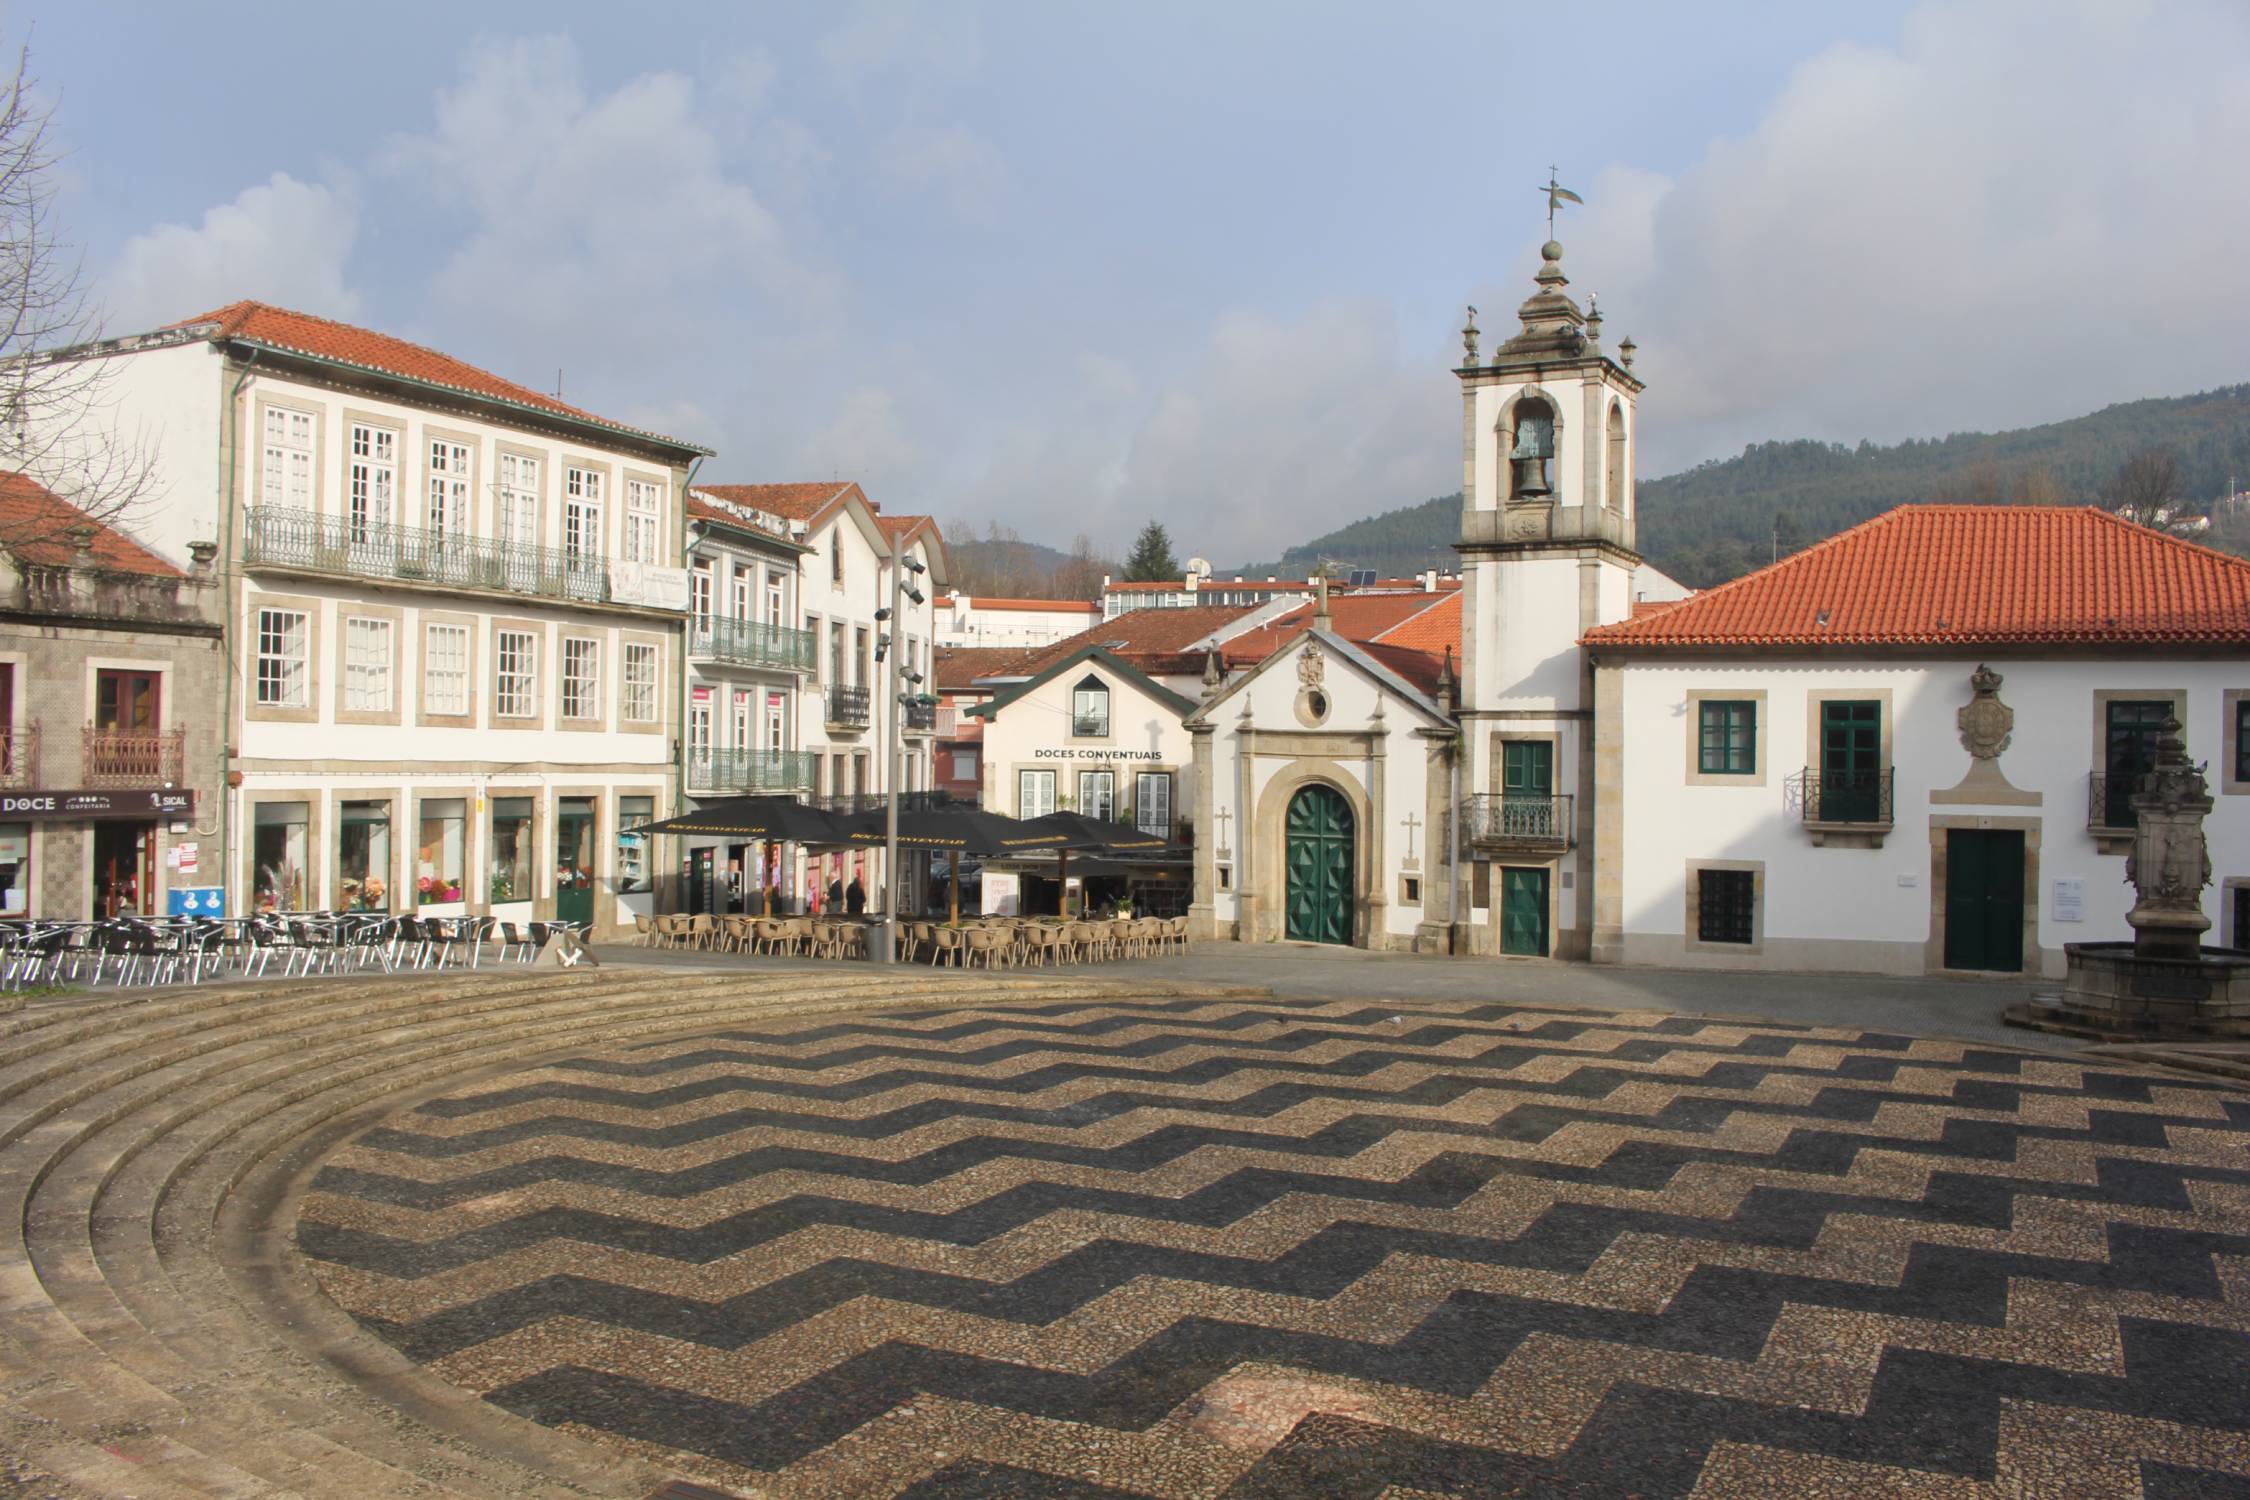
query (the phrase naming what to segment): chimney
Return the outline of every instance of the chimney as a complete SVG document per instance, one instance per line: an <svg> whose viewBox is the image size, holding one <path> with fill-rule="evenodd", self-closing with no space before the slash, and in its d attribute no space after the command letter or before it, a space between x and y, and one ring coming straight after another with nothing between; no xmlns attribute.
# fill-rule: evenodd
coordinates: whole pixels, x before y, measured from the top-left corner
<svg viewBox="0 0 2250 1500"><path fill-rule="evenodd" d="M1436 592L1438 573L1435 567L1424 571L1421 577L1424 592Z"/></svg>

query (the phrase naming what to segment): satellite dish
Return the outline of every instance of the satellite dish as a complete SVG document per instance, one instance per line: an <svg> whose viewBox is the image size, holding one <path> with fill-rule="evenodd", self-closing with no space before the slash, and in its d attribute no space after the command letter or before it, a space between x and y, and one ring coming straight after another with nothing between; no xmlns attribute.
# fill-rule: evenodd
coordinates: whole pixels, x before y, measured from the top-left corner
<svg viewBox="0 0 2250 1500"><path fill-rule="evenodd" d="M1203 578L1208 578L1212 575L1213 569L1212 565L1207 559L1200 557L1191 557L1187 563L1187 573Z"/></svg>

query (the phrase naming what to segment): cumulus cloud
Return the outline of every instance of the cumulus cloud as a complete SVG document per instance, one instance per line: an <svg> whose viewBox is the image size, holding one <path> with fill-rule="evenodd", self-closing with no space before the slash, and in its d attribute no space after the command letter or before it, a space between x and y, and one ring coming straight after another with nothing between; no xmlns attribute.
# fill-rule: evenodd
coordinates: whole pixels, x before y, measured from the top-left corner
<svg viewBox="0 0 2250 1500"><path fill-rule="evenodd" d="M576 49L564 38L481 46L470 55L459 84L438 94L432 130L395 143L389 159L395 174L415 176L439 197L467 207L474 225L436 274L435 296L449 317L483 322L507 342L533 342L579 320L599 318L605 348L629 347L646 356L703 330L716 288L753 292L778 316L815 313L833 299L838 285L831 272L796 253L776 216L729 167L709 122L697 114L691 80L669 71L640 75L599 96L584 89Z"/></svg>
<svg viewBox="0 0 2250 1500"><path fill-rule="evenodd" d="M2224 0L2153 5L2097 0L1972 0L1917 9L1891 46L1836 45L1803 63L1747 135L1715 141L1676 181L1619 171L1599 181L1588 216L1564 234L1576 287L1601 291L1611 339L1631 331L1645 347L1638 371L1651 381L1647 453L1658 470L1772 436L1889 439L2057 419L2127 398L2241 381L2250 305L2250 194L2241 192L2241 143L2250 137L2250 11Z"/></svg>
<svg viewBox="0 0 2250 1500"><path fill-rule="evenodd" d="M845 392L827 421L804 436L798 467L790 478L840 477L857 481L888 511L917 514L926 509L926 477L921 470L923 456L907 429L896 393L875 385L860 385Z"/></svg>
<svg viewBox="0 0 2250 1500"><path fill-rule="evenodd" d="M128 240L102 276L103 299L113 331L144 331L245 297L348 320L359 312L360 302L347 280L346 267L358 233L358 210L350 191L296 179L278 171L266 181L207 211L196 225L162 223Z"/></svg>

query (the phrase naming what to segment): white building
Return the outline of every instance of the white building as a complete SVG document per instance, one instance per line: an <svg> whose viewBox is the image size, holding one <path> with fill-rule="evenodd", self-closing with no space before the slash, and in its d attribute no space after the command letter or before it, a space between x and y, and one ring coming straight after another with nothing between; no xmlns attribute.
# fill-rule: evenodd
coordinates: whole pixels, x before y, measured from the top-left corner
<svg viewBox="0 0 2250 1500"><path fill-rule="evenodd" d="M333 908L528 918L549 913L613 928L652 899L647 851L617 830L671 810L680 619L686 600L680 495L687 466L704 450L606 420L428 349L325 320L245 301L161 331L67 353L107 364L119 423L150 437L160 502L143 528L150 545L179 563L193 542L216 542L226 591L228 744L194 751L224 756L226 791L196 834L215 842L229 910Z"/></svg>
<svg viewBox="0 0 2250 1500"><path fill-rule="evenodd" d="M936 642L941 646L984 648L1044 646L1079 633L1102 619L1102 606L1084 601L950 595L936 601Z"/></svg>

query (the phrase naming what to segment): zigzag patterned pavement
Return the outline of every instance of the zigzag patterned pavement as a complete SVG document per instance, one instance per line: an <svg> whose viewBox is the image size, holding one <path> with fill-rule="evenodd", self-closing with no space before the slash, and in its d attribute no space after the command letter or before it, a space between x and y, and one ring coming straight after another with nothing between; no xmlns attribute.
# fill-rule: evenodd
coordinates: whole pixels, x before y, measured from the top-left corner
<svg viewBox="0 0 2250 1500"><path fill-rule="evenodd" d="M1736 1021L1441 1002L1112 1001L807 1019L597 1052L395 1114L331 1157L300 1204L296 1241L330 1297L431 1373L524 1417L658 1460L705 1483L756 1496L2050 1496L2250 1496L2250 1095L2210 1082L1959 1042Z"/></svg>

